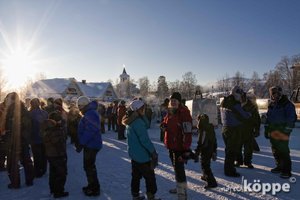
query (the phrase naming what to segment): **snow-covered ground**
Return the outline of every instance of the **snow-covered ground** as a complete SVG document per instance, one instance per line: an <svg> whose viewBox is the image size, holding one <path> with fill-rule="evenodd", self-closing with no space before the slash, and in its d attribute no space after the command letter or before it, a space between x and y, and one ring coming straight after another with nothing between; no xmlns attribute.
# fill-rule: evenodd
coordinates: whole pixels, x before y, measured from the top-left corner
<svg viewBox="0 0 300 200"><path fill-rule="evenodd" d="M264 138L263 133L263 127L261 130L261 136L257 138L258 143L262 151L254 154L253 162L256 169L239 168L238 171L244 177L236 178L231 178L224 176L223 172L224 156L224 144L221 135L221 128L216 129L216 133L218 141L218 158L216 162L212 162L212 169L220 187L206 191L203 187L205 183L200 179L201 173L200 164L189 161L186 167L186 171L188 183L188 199L196 200L205 199L284 199L288 200L295 199L299 199L298 193L300 189L300 123L297 123L297 128L294 129L291 137L290 144L293 167L292 171L293 175L292 183L288 180L280 178L278 174L274 174L270 173L270 169L274 167L274 160L271 151L269 141ZM82 164L82 154L76 153L72 146L68 143L68 175L65 190L70 192L70 196L63 199L81 200L82 199L101 199L124 200L131 199L130 191L131 169L130 160L127 153L126 141L118 141L116 132L106 132L103 136L104 142L104 146L97 156L97 163L98 175L101 185L101 196L97 197L87 197L82 193L81 188L87 184ZM173 170L168 157L168 153L164 146L159 140L159 132L158 125L153 123L151 129L149 129L149 134L159 154L159 165L156 170L156 174L158 189L157 195L164 200L172 200L177 197L168 193L169 189L175 186ZM7 189L8 179L6 172L0 172L0 199L3 200L15 199L36 200L50 199L48 183L48 174L41 178L35 179L34 185L30 187L26 187L24 183L23 170L22 168L22 185L21 189L13 190ZM260 192L256 193L255 192L235 191L233 189L240 189L242 180L246 181L253 184L257 180L264 184L269 183L278 188L280 186L284 184L290 187L290 192L280 192L274 197L270 192L264 195ZM145 192L144 180L142 180L141 191ZM196 145L196 136L193 137L193 149ZM230 192L228 188L233 188ZM257 183L255 187L260 186Z"/></svg>

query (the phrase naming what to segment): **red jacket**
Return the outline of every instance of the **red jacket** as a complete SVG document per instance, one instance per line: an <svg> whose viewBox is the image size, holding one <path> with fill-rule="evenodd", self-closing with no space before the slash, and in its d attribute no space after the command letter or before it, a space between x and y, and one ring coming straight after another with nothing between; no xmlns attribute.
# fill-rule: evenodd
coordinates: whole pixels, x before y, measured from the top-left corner
<svg viewBox="0 0 300 200"><path fill-rule="evenodd" d="M168 149L176 151L184 151L189 150L192 142L192 131L191 133L192 125L192 118L190 114L190 112L186 107L180 106L179 107L176 112L176 113L173 114L169 112L165 117L162 123L162 127L165 127L165 132L164 143Z"/></svg>

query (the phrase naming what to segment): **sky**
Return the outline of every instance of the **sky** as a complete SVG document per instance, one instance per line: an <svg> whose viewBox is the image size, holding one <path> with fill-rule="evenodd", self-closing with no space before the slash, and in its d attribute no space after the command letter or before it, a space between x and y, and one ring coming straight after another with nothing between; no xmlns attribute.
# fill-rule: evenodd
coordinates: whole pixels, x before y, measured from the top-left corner
<svg viewBox="0 0 300 200"><path fill-rule="evenodd" d="M145 0L50 0L46 1L34 0L0 0L0 67L7 78L9 87L21 86L29 77L33 79L38 74L43 74L48 78L65 78L74 77L78 80L85 79L89 82L95 81L99 82L111 80L115 82L122 72L124 65L131 79L136 81L140 78L147 76L151 83L156 82L159 76L164 75L168 81L182 80L182 76L189 71L195 74L199 84L204 85L221 79L227 75L232 76L238 71L250 78L255 70L260 75L273 69L283 56L292 56L300 53L300 28L299 24L300 14L300 0L245 0L241 1L231 0L153 0L149 1Z"/></svg>

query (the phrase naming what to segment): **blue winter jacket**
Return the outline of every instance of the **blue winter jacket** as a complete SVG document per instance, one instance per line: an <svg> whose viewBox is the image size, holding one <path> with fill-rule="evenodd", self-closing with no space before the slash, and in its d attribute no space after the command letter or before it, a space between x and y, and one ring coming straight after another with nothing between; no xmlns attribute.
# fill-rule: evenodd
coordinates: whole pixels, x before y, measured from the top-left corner
<svg viewBox="0 0 300 200"><path fill-rule="evenodd" d="M86 108L85 107L84 115L80 121L78 127L78 135L79 143L85 147L93 149L98 149L99 151L102 147L102 138L100 130L100 117L97 111L98 105L97 101L93 101L88 104Z"/></svg>
<svg viewBox="0 0 300 200"><path fill-rule="evenodd" d="M251 114L248 112L244 111L242 107L240 102L236 101L233 96L234 95L230 95L227 97L225 97L221 104L221 110L220 108L221 114L221 119L223 126L234 127L236 127L242 124L242 122L244 122L251 117Z"/></svg>
<svg viewBox="0 0 300 200"><path fill-rule="evenodd" d="M42 143L42 139L41 126L43 122L47 119L48 119L48 113L45 111L41 109L34 109L30 111L31 123L31 143L34 144L40 144Z"/></svg>
<svg viewBox="0 0 300 200"><path fill-rule="evenodd" d="M268 108L266 126L267 126L271 129L268 131L275 130L279 130L285 133L289 134L294 126L294 124L296 120L296 113L294 104L289 101L287 97L288 96L283 95L281 99L277 103L273 102L271 102Z"/></svg>
<svg viewBox="0 0 300 200"><path fill-rule="evenodd" d="M123 124L126 125L126 131L128 146L128 152L131 159L139 163L143 163L148 162L151 160L151 155L155 150L154 146L149 137L147 129L149 125L149 122L145 116L141 117L142 116L137 116L136 112L134 117L128 117L132 119L122 121Z"/></svg>

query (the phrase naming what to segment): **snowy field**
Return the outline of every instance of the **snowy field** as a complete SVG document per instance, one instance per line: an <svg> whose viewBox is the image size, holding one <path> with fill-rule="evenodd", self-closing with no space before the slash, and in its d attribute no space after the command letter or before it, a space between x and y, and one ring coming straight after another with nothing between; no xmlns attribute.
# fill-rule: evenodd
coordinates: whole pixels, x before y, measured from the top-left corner
<svg viewBox="0 0 300 200"><path fill-rule="evenodd" d="M218 158L216 162L212 162L212 169L219 185L216 189L206 190L202 187L206 184L200 179L201 173L200 164L189 161L186 167L186 171L188 183L188 199L194 200L211 199L279 199L294 200L299 199L300 181L300 123L297 123L297 128L294 129L292 134L290 144L293 168L292 172L293 176L291 180L281 179L278 174L271 174L270 169L274 167L274 160L271 151L269 141L264 138L263 133L263 128L261 128L261 136L257 138L258 143L262 151L254 154L253 162L255 169L239 168L237 171L244 177L236 178L231 178L224 176L223 172L224 156L224 147L220 128L216 129L216 133L218 141ZM82 154L76 153L72 146L68 143L68 175L65 189L70 193L69 197L63 198L73 200L90 199L127 200L131 199L130 191L131 169L130 161L126 149L126 141L118 141L116 132L106 132L103 136L104 146L97 156L97 161L98 175L101 186L101 196L97 197L87 197L82 193L81 188L87 184L82 165ZM149 129L149 134L159 154L159 165L156 170L156 174L158 189L157 195L164 200L173 200L177 197L168 193L169 189L175 186L173 170L168 157L168 152L159 140L159 132L158 125L153 123L151 129ZM7 189L8 179L6 172L0 172L0 200L18 199L31 200L41 200L53 198L49 195L48 178L48 173L41 178L35 179L33 187L26 187L24 181L23 168L21 171L21 178L22 184L21 189L13 190ZM257 187L267 183L270 185L273 184L274 188L284 185L289 187L289 192L278 192L275 196L269 192L264 195L260 192L239 191L243 180L253 184L259 180L261 184L256 184ZM144 180L142 180L141 191L145 193L145 189ZM193 137L193 150L196 145L196 136Z"/></svg>

